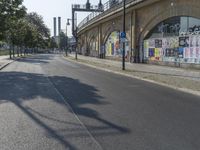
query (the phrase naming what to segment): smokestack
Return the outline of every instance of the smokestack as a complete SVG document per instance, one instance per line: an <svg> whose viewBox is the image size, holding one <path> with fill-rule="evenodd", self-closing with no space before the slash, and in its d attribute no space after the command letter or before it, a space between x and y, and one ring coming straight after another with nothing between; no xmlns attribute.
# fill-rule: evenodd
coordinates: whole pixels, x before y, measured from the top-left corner
<svg viewBox="0 0 200 150"><path fill-rule="evenodd" d="M57 34L56 31L57 28L56 23L56 17L53 18L54 26L54 36L55 38Z"/></svg>
<svg viewBox="0 0 200 150"><path fill-rule="evenodd" d="M58 35L60 35L61 31L61 17L58 17Z"/></svg>

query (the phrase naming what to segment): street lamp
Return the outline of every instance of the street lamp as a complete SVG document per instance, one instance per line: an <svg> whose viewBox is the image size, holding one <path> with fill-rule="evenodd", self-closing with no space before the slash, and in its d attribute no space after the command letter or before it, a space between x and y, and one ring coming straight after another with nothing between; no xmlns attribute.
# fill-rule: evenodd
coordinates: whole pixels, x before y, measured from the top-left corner
<svg viewBox="0 0 200 150"><path fill-rule="evenodd" d="M67 25L70 25L70 22L68 22L73 20L68 18L67 21Z"/></svg>
<svg viewBox="0 0 200 150"><path fill-rule="evenodd" d="M77 61L77 38L74 32L78 32L77 31L73 31L73 33L72 33L75 39L75 45L76 43L75 52L75 58ZM70 22L68 21L72 21L72 22L75 20L71 19L68 18L67 21L67 25L70 25Z"/></svg>
<svg viewBox="0 0 200 150"><path fill-rule="evenodd" d="M126 4L126 0L124 0L123 3L123 35L124 33L123 38L124 38L123 45L123 53L122 66L122 70L125 70L125 40L126 36L125 29L125 18Z"/></svg>

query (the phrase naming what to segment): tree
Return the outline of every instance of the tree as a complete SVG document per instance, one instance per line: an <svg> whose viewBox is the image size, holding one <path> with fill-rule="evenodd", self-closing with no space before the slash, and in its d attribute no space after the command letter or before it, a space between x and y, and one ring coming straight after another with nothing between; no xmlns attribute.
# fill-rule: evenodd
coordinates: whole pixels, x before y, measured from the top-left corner
<svg viewBox="0 0 200 150"><path fill-rule="evenodd" d="M54 37L53 37L51 38L50 39L49 48L54 49L54 48L58 48L58 46L56 42Z"/></svg>
<svg viewBox="0 0 200 150"><path fill-rule="evenodd" d="M66 49L67 41L67 37L62 31L59 36L59 48L63 50Z"/></svg>
<svg viewBox="0 0 200 150"><path fill-rule="evenodd" d="M48 47L50 39L50 32L46 25L45 25L42 17L36 13L35 12L27 14L26 9L23 5L23 0L0 0L0 23L1 21L0 28L0 41L6 41L13 49L13 56L14 54L14 49L17 45L17 47L36 48L40 48L38 47L44 48ZM10 51L10 58L11 56L11 49Z"/></svg>
<svg viewBox="0 0 200 150"><path fill-rule="evenodd" d="M21 18L23 18L26 13L26 9L22 4L23 0L0 0L0 23L1 21L0 30L0 40L5 40L7 38L5 33L10 29L12 28L13 22Z"/></svg>
<svg viewBox="0 0 200 150"><path fill-rule="evenodd" d="M26 19L31 26L32 32L33 30L32 34L28 34L31 36L27 37L27 38L31 39L32 43L29 43L29 47L39 47L43 48L48 47L48 42L50 38L50 31L44 23L42 16L38 15L38 14L34 12L32 13L27 14Z"/></svg>

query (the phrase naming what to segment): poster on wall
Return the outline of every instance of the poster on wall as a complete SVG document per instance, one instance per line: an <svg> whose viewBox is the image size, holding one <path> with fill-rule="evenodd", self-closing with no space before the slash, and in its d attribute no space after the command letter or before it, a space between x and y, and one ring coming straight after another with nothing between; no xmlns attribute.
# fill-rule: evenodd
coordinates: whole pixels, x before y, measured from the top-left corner
<svg viewBox="0 0 200 150"><path fill-rule="evenodd" d="M169 43L167 39L168 38L163 38L162 41L162 48L165 49L165 48L169 48Z"/></svg>
<svg viewBox="0 0 200 150"><path fill-rule="evenodd" d="M183 52L184 54L184 48L183 47L179 47L178 51L179 49L178 54L179 58L183 58L184 56Z"/></svg>
<svg viewBox="0 0 200 150"><path fill-rule="evenodd" d="M155 57L155 49L153 48L149 48L149 57Z"/></svg>
<svg viewBox="0 0 200 150"><path fill-rule="evenodd" d="M148 51L149 44L148 40L145 40L144 43L144 57L147 58L149 57L149 49Z"/></svg>
<svg viewBox="0 0 200 150"><path fill-rule="evenodd" d="M162 39L155 39L155 48L162 48Z"/></svg>
<svg viewBox="0 0 200 150"><path fill-rule="evenodd" d="M195 36L190 36L189 40L190 38L190 47L197 47L197 43L198 43L197 41L197 37Z"/></svg>
<svg viewBox="0 0 200 150"><path fill-rule="evenodd" d="M119 32L112 32L108 38L105 45L106 45L106 56L116 56L121 55L119 40Z"/></svg>
<svg viewBox="0 0 200 150"><path fill-rule="evenodd" d="M194 48L190 47L190 57L193 58L197 58L196 53L196 48Z"/></svg>
<svg viewBox="0 0 200 150"><path fill-rule="evenodd" d="M154 39L150 39L148 40L149 44L149 48L155 48L155 40Z"/></svg>
<svg viewBox="0 0 200 150"><path fill-rule="evenodd" d="M200 47L200 36L198 35L196 39L197 41L197 45L196 43L197 47Z"/></svg>
<svg viewBox="0 0 200 150"><path fill-rule="evenodd" d="M179 37L179 47L189 47L189 37Z"/></svg>
<svg viewBox="0 0 200 150"><path fill-rule="evenodd" d="M185 47L184 50L184 58L190 58L190 48Z"/></svg>
<svg viewBox="0 0 200 150"><path fill-rule="evenodd" d="M178 53L178 49L176 48L167 48L165 52L165 56L168 57L177 57Z"/></svg>
<svg viewBox="0 0 200 150"><path fill-rule="evenodd" d="M169 42L168 40L169 44L169 48L175 48L179 47L179 41L178 37L174 37L172 38L168 38Z"/></svg>
<svg viewBox="0 0 200 150"><path fill-rule="evenodd" d="M199 60L200 58L200 48L198 46L196 49L196 55Z"/></svg>

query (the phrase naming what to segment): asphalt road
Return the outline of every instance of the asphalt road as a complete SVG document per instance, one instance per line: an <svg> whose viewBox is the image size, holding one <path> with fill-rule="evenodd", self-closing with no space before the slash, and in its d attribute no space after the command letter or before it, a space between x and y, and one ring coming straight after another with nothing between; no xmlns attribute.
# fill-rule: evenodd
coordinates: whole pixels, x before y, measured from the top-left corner
<svg viewBox="0 0 200 150"><path fill-rule="evenodd" d="M50 55L37 55L22 60L16 61L0 71L0 150L51 150L103 150L200 150L200 97L188 94L150 83L118 75L94 69L81 65L69 62L59 55Z"/></svg>

